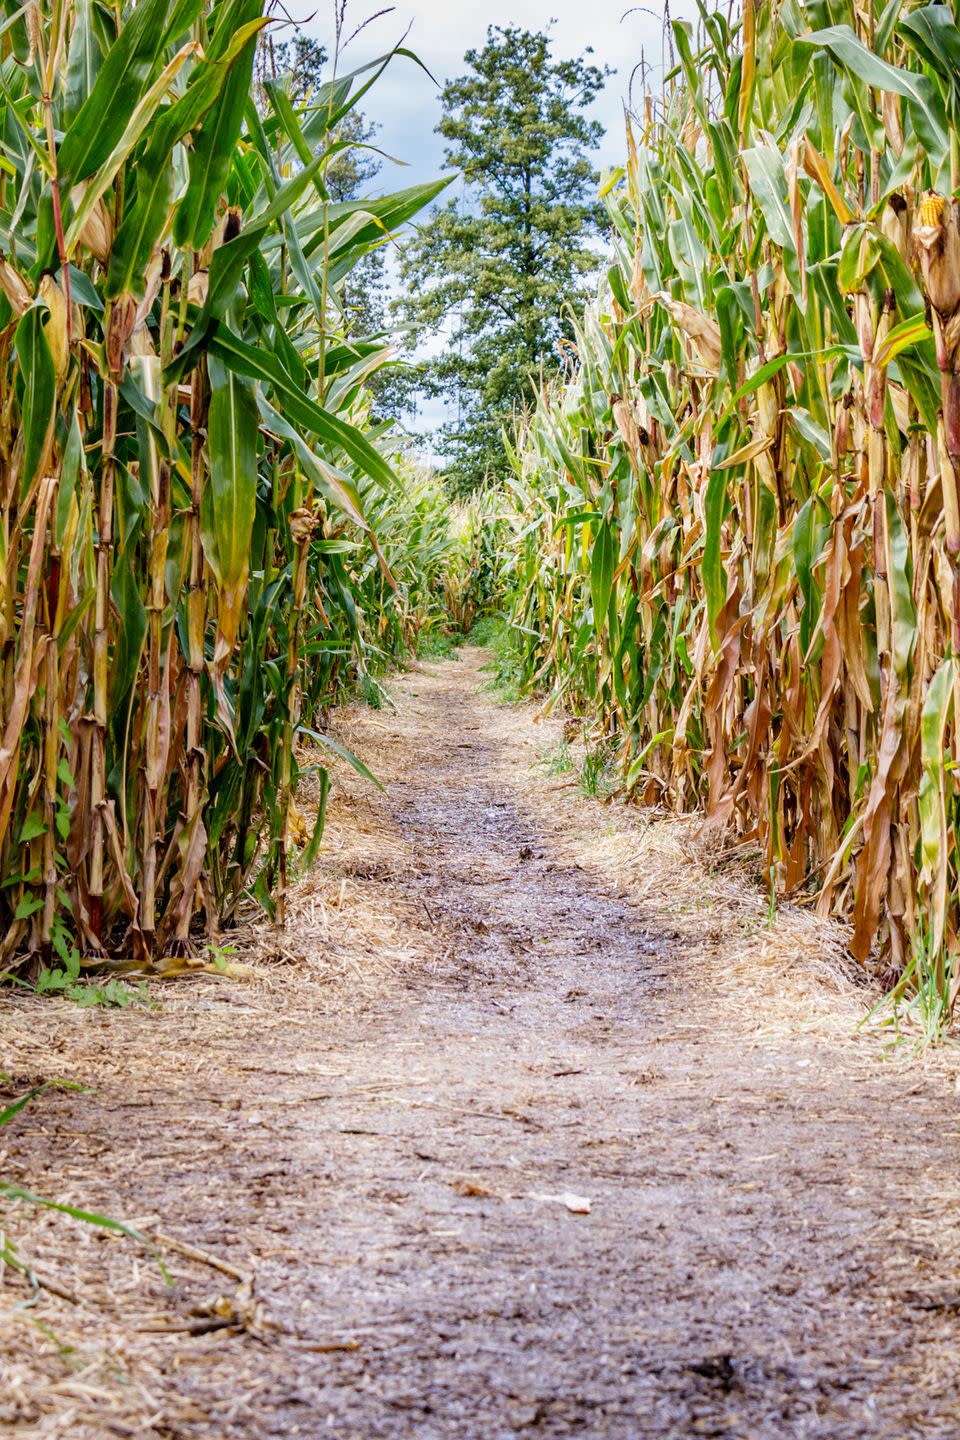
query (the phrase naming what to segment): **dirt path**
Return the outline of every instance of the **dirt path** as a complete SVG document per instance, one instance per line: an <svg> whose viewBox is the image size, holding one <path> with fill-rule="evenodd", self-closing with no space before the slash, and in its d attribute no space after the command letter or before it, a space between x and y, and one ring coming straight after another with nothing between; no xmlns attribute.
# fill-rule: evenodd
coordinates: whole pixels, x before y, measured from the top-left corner
<svg viewBox="0 0 960 1440"><path fill-rule="evenodd" d="M688 844L689 826L655 826L575 797L566 779L530 769L546 728L482 694L477 651L458 662L422 668L393 686L399 713L357 710L345 718L347 742L369 758L388 789L379 796L353 776L334 809L325 863L304 883L284 952L246 985L213 978L163 991L163 1012L82 1012L61 1003L8 1002L0 1067L19 1082L60 1075L91 1085L92 1094L48 1093L6 1137L0 1170L44 1194L102 1208L198 1247L252 1278L252 1286L167 1248L172 1290L138 1247L33 1211L8 1214L7 1231L74 1303L46 1294L33 1310L10 1308L25 1293L8 1279L0 1295L0 1433L16 1437L330 1437L339 1440L506 1440L511 1436L854 1440L960 1436L957 1348L960 1305L959 1105L950 1058L912 1064L851 1033L863 1000L837 973L834 937L794 914L767 931L761 903L727 867L710 867ZM590 1214L572 1214L559 1198L568 1192L591 1200Z"/></svg>

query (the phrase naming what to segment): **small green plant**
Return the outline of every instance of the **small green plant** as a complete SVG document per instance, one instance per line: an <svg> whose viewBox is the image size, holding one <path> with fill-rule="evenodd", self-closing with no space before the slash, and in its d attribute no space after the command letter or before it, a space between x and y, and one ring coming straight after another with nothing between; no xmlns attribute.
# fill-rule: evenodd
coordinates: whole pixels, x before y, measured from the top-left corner
<svg viewBox="0 0 960 1440"><path fill-rule="evenodd" d="M389 698L384 688L369 671L365 671L360 675L358 687L360 698L366 705L375 710L382 710L388 702Z"/></svg>
<svg viewBox="0 0 960 1440"><path fill-rule="evenodd" d="M768 901L765 925L767 929L773 929L776 923L777 905L776 878L776 866L770 866L768 881Z"/></svg>
<svg viewBox="0 0 960 1440"><path fill-rule="evenodd" d="M522 662L514 631L501 616L484 616L475 623L468 637L468 643L485 649L491 654L491 662L482 668L492 677L484 688L496 694L501 701L510 704L518 703L525 696L522 680Z"/></svg>
<svg viewBox="0 0 960 1440"><path fill-rule="evenodd" d="M227 973L233 956L237 955L237 946L229 944L221 944L215 941L208 941L204 948L210 963L219 973Z"/></svg>
<svg viewBox="0 0 960 1440"><path fill-rule="evenodd" d="M578 779L578 787L582 794L591 798L601 799L609 797L617 790L619 782L614 769L612 752L608 746L603 745L592 748L588 748L584 755Z"/></svg>
<svg viewBox="0 0 960 1440"><path fill-rule="evenodd" d="M567 739L561 739L558 743L542 746L535 763L548 774L554 776L569 774L574 770L574 762Z"/></svg>
<svg viewBox="0 0 960 1440"><path fill-rule="evenodd" d="M862 1022L864 1026L889 1006L890 1014L879 1024L894 1031L897 1043L911 1039L918 1050L941 1044L953 1044L949 1036L957 990L955 978L956 956L949 952L944 943L934 949L928 927L923 927L918 932L910 958L903 972L890 991Z"/></svg>
<svg viewBox="0 0 960 1440"><path fill-rule="evenodd" d="M57 913L53 928L53 945L61 963L54 967L46 967L41 970L35 988L37 994L59 994L81 1007L125 1008L132 1003L150 1005L149 994L146 985L142 983L133 988L114 977L103 982L81 979L80 954L64 921L62 913Z"/></svg>
<svg viewBox="0 0 960 1440"><path fill-rule="evenodd" d="M463 636L456 634L449 634L435 629L422 633L418 640L416 650L417 658L424 660L459 660L458 648L463 642Z"/></svg>

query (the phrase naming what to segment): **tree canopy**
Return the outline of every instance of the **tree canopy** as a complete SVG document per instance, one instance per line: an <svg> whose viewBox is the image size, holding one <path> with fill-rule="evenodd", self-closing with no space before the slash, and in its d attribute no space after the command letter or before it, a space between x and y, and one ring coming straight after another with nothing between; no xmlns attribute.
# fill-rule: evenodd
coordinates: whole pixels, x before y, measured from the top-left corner
<svg viewBox="0 0 960 1440"><path fill-rule="evenodd" d="M486 46L466 52L467 73L447 83L442 94L443 116L437 131L447 140L446 161L462 173L462 194L438 209L406 246L401 264L402 296L396 305L418 343L438 334L445 336L442 350L422 368L421 391L444 398L457 413L440 431L439 447L450 463L449 476L456 489L470 490L487 478L502 474L507 463L500 437L501 428L532 396L531 376L559 368L558 342L569 333L568 308L582 301L586 277L599 263L591 241L603 221L594 196L597 178L589 157L604 131L586 112L608 75L584 57L557 60L552 56L550 35L512 27L489 27Z"/></svg>

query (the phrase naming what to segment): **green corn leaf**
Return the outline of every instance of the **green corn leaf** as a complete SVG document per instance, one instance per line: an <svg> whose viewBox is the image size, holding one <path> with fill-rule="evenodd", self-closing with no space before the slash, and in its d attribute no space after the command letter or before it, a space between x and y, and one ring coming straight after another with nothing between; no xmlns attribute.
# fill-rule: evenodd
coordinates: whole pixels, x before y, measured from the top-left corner
<svg viewBox="0 0 960 1440"><path fill-rule="evenodd" d="M919 137L931 156L942 157L947 150L946 118L932 81L926 76L907 71L891 64L865 46L848 25L838 25L803 35L798 43L825 49L861 84L900 95L907 101L912 112Z"/></svg>
<svg viewBox="0 0 960 1440"><path fill-rule="evenodd" d="M247 344L221 323L210 340L210 353L219 358L236 373L259 380L282 398L285 410L290 419L315 434L327 444L344 451L364 473L388 490L400 484L396 474L359 428L340 419L308 399L295 385L275 356Z"/></svg>
<svg viewBox="0 0 960 1440"><path fill-rule="evenodd" d="M922 771L917 798L921 835L921 878L926 884L930 898L930 925L933 950L938 950L943 940L946 921L948 870L948 828L944 760L946 730L957 679L957 661L948 657L942 661L928 688L921 715L921 745Z"/></svg>
<svg viewBox="0 0 960 1440"><path fill-rule="evenodd" d="M31 104L31 97L27 96L22 100L15 99L9 89L0 69L0 94L6 102L6 116L16 128L18 138L22 140L24 153L32 152L31 158L38 162L42 171L48 176L52 175L52 165L48 151L33 129L21 115L21 109L28 110ZM12 231L13 227L7 227Z"/></svg>
<svg viewBox="0 0 960 1440"><path fill-rule="evenodd" d="M257 443L259 419L254 386L218 360L211 358L208 364L211 393L208 428L211 467L210 482L204 492L201 514L201 532L205 554L221 588L229 592L241 591L246 582L256 501L257 477Z"/></svg>
<svg viewBox="0 0 960 1440"><path fill-rule="evenodd" d="M169 0L142 0L133 10L104 59L92 88L67 129L58 152L58 170L62 179L74 184L92 175L108 157L123 135L130 117L146 92L161 63L160 46ZM194 0L194 15L200 10L201 0Z"/></svg>
<svg viewBox="0 0 960 1440"><path fill-rule="evenodd" d="M117 714L125 705L139 665L147 624L147 614L133 569L133 557L131 552L135 547L130 545L115 559L110 591L119 619L119 631L113 654L109 683L109 706L111 714Z"/></svg>
<svg viewBox="0 0 960 1440"><path fill-rule="evenodd" d="M611 596L616 559L616 545L610 524L603 520L598 526L592 549L590 580L595 622L598 633L602 631L607 621L607 615Z"/></svg>
<svg viewBox="0 0 960 1440"><path fill-rule="evenodd" d="M328 735L306 726L297 726L297 732L308 737L317 743L332 751L349 764L359 774L380 790L384 791L384 786L362 761L351 751Z"/></svg>
<svg viewBox="0 0 960 1440"><path fill-rule="evenodd" d="M259 407L264 426L268 433L286 439L292 447L304 472L313 482L329 502L365 531L369 528L363 512L363 500L353 481L323 460L311 449L288 421L260 395Z"/></svg>
<svg viewBox="0 0 960 1440"><path fill-rule="evenodd" d="M282 85L273 80L268 80L265 87L280 124L290 140L302 164L307 166L313 157L309 145L304 136L292 104Z"/></svg>
<svg viewBox="0 0 960 1440"><path fill-rule="evenodd" d="M822 425L812 417L807 409L801 406L792 406L786 412L797 431L803 438L815 447L821 459L825 461L829 460L831 452L831 443L830 436Z"/></svg>
<svg viewBox="0 0 960 1440"><path fill-rule="evenodd" d="M45 454L53 423L56 393L54 364L44 331L43 318L45 310L34 304L23 316L17 327L15 341L23 385L21 408L23 432L23 468L21 476L21 494L25 495L38 474Z"/></svg>
<svg viewBox="0 0 960 1440"><path fill-rule="evenodd" d="M33 1099L47 1088L45 1085L38 1085L18 1098L0 1112L0 1127L7 1124Z"/></svg>
<svg viewBox="0 0 960 1440"><path fill-rule="evenodd" d="M188 190L177 211L174 227L174 240L182 248L200 248L212 228L217 204L223 191L241 130L249 93L250 77L257 41L255 34L245 44L238 64L233 67L213 108L194 137L190 154ZM257 20L261 14L263 0L234 0L220 21L216 34L219 52L226 50L226 43L236 30ZM218 44L222 33L226 38L223 44Z"/></svg>
<svg viewBox="0 0 960 1440"><path fill-rule="evenodd" d="M708 479L705 498L706 525L702 569L711 638L715 649L719 646L717 623L726 601L726 576L723 568L721 552L721 531L726 512L727 488L726 472L713 470Z"/></svg>
<svg viewBox="0 0 960 1440"><path fill-rule="evenodd" d="M169 154L161 153L152 145L147 147L137 173L136 194L116 235L111 253L105 293L109 299L128 293L138 296L142 295L146 270L157 242L167 221L167 214L173 190L173 180Z"/></svg>
<svg viewBox="0 0 960 1440"><path fill-rule="evenodd" d="M80 111L92 92L102 64L102 54L93 22L93 0L76 0L74 25L68 50L63 105L63 123L67 129Z"/></svg>
<svg viewBox="0 0 960 1440"><path fill-rule="evenodd" d="M184 374L208 340L216 321L224 316L240 285L245 265L256 260L253 285L259 281L261 294L269 297L266 302L272 318L278 326L278 340L295 356L297 355L278 321L269 274L258 251L269 228L291 208L323 165L325 157L320 156L277 190L270 204L247 224L239 235L216 250L210 263L207 295L186 342L169 372L171 376ZM302 365L297 357L297 365L301 372L298 387L303 388Z"/></svg>
<svg viewBox="0 0 960 1440"><path fill-rule="evenodd" d="M783 160L779 153L765 146L757 146L742 151L742 158L749 177L751 189L761 209L771 238L785 250L796 252L786 194L787 190Z"/></svg>
<svg viewBox="0 0 960 1440"><path fill-rule="evenodd" d="M892 328L875 351L872 362L878 366L886 366L905 350L932 340L932 333L923 313L919 313L904 320Z"/></svg>
<svg viewBox="0 0 960 1440"><path fill-rule="evenodd" d="M912 592L912 579L907 535L901 519L896 499L888 487L884 492L888 576L890 580L894 660L895 670L902 686L906 687L909 666L917 636L917 617Z"/></svg>
<svg viewBox="0 0 960 1440"><path fill-rule="evenodd" d="M330 253L335 255L340 247L367 247L403 226L453 182L455 176L448 175L438 180L406 188L381 198L333 203L327 208L329 228ZM319 209L297 219L296 224L297 233L304 242L305 254L310 258L324 247L323 213ZM348 230L349 222L359 214L364 218L362 228Z"/></svg>
<svg viewBox="0 0 960 1440"><path fill-rule="evenodd" d="M175 77L191 57L192 47L188 45L182 48L147 89L131 112L127 123L120 136L86 187L81 200L66 232L65 243L68 255L72 255L88 218L97 202L105 193L149 126Z"/></svg>
<svg viewBox="0 0 960 1440"><path fill-rule="evenodd" d="M65 539L71 511L76 502L76 484L86 463L86 457L83 453L83 438L76 409L71 418L71 424L63 451L63 458L60 464L60 480L56 493L56 515L53 521L53 529L59 549Z"/></svg>
<svg viewBox="0 0 960 1440"><path fill-rule="evenodd" d="M13 52L20 64L25 65L30 55L32 47L27 25L26 14L27 6L18 0L4 0L0 11L6 18L1 30L9 34Z"/></svg>
<svg viewBox="0 0 960 1440"><path fill-rule="evenodd" d="M88 275L71 263L68 267L72 301L79 306L91 309L99 315L103 315L105 310L104 301ZM63 289L63 274L61 269L57 274L58 282Z"/></svg>
<svg viewBox="0 0 960 1440"><path fill-rule="evenodd" d="M319 788L319 797L317 811L317 816L312 835L300 858L301 868L305 871L313 865L318 855L325 826L326 814L330 788L330 779L328 771L320 766L317 773Z"/></svg>
<svg viewBox="0 0 960 1440"><path fill-rule="evenodd" d="M63 1203L50 1200L39 1196L19 1186L0 1182L0 1194L64 1214L85 1223L120 1234L138 1241L153 1251L153 1247L143 1234L134 1227L101 1214Z"/></svg>
<svg viewBox="0 0 960 1440"><path fill-rule="evenodd" d="M960 97L960 32L948 7L938 4L933 4L918 8L898 17L897 27L908 43L932 69L939 79L941 92L950 105L954 126L958 119L957 102Z"/></svg>
<svg viewBox="0 0 960 1440"><path fill-rule="evenodd" d="M235 66L246 64L245 48L263 26L256 21L235 36L222 59L216 61L204 60L193 69L187 90L179 100L157 115L140 163L137 167L135 197L127 206L112 249L106 294L113 298L125 293L141 294L144 272L165 226L173 184L171 161L174 144L197 126L215 103Z"/></svg>
<svg viewBox="0 0 960 1440"><path fill-rule="evenodd" d="M793 526L792 543L794 566L804 600L800 621L800 648L805 660L810 658L810 647L821 608L821 595L813 574L826 534L826 528L822 522L822 502L812 495L800 509Z"/></svg>

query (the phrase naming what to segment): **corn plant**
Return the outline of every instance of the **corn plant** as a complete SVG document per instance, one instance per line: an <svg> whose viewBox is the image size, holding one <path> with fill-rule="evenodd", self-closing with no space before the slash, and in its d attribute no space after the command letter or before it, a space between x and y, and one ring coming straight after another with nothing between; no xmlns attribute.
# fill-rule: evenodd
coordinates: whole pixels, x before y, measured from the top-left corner
<svg viewBox="0 0 960 1440"><path fill-rule="evenodd" d="M454 503L448 513L447 530L449 542L441 577L444 611L454 631L466 635L479 617L489 612L503 594L503 544L506 534L506 518L505 497L499 487L490 486Z"/></svg>
<svg viewBox="0 0 960 1440"><path fill-rule="evenodd" d="M343 674L391 611L396 583L365 510L403 510L405 488L369 419L363 382L388 355L382 339L349 339L339 291L356 263L398 231L440 188L426 185L376 199L333 203L324 176L344 145L342 123L395 53L354 75L340 75L296 106L282 74L251 82L255 50L267 24L259 0L145 0L104 9L89 0L40 0L4 11L0 89L0 919L4 968L14 956L153 959L191 954L200 922L213 934L251 891L282 920L292 852L298 739L317 728ZM360 614L357 596L366 586L375 612ZM324 807L305 853L316 850Z"/></svg>
<svg viewBox="0 0 960 1440"><path fill-rule="evenodd" d="M921 942L925 957L955 952L959 927L956 763L960 754L960 505L960 27L950 5L857 7L845 0L746 0L740 19L702 9L699 27L673 26L678 68L628 125L626 165L604 187L616 249L595 302L582 319L568 377L545 391L516 448L512 556L515 632L526 681L562 697L618 748L623 784L640 799L683 811L705 806L708 819L756 840L773 889L851 918L853 952L861 961L880 951L898 974Z"/></svg>

